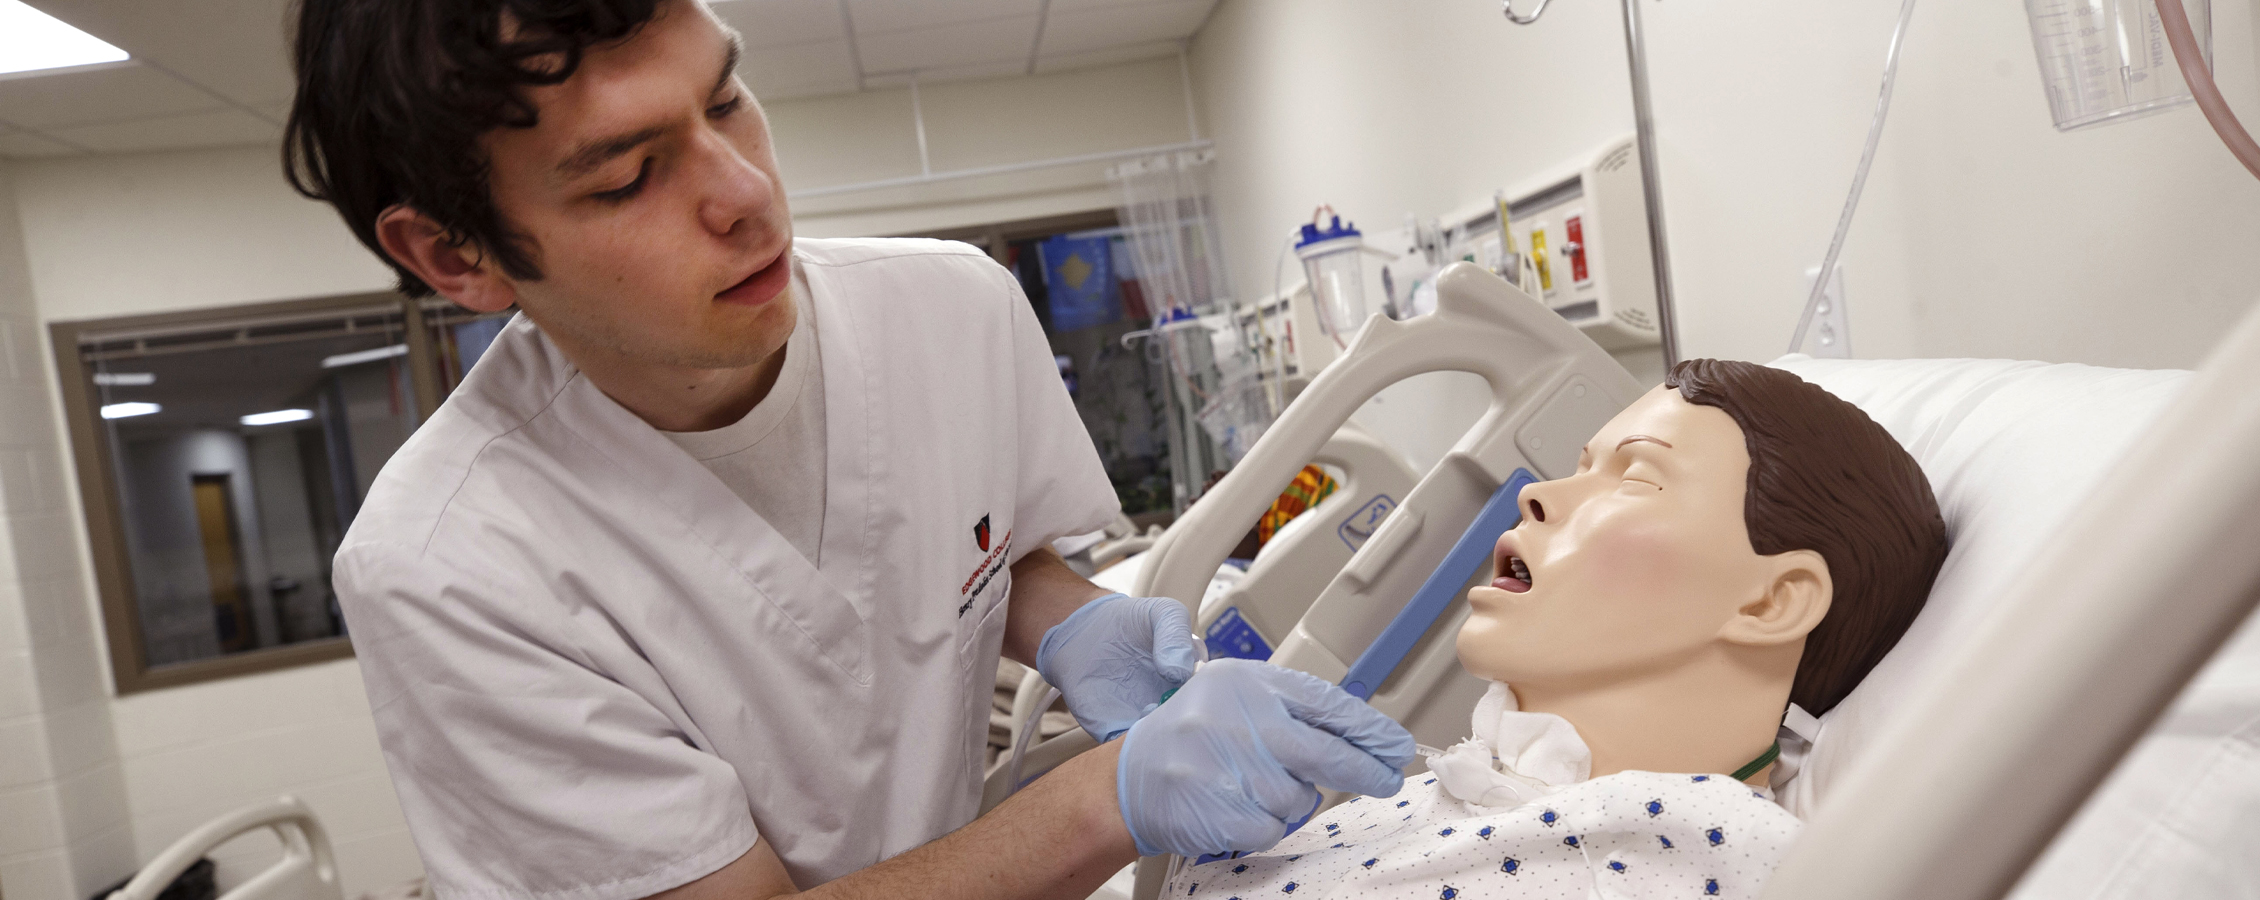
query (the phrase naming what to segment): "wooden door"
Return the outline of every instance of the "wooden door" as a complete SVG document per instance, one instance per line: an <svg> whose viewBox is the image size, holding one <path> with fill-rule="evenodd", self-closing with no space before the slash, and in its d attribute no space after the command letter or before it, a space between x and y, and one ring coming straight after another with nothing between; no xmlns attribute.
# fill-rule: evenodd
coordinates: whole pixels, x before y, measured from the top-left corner
<svg viewBox="0 0 2260 900"><path fill-rule="evenodd" d="M209 579L219 646L224 653L252 649L255 643L255 632L242 575L229 474L191 475L193 497Z"/></svg>

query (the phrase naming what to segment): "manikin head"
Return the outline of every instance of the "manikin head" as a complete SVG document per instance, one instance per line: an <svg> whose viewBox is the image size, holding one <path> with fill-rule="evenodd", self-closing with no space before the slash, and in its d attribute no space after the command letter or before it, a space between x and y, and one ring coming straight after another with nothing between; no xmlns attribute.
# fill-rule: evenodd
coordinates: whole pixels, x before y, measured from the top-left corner
<svg viewBox="0 0 2260 900"><path fill-rule="evenodd" d="M789 284L791 223L763 113L736 75L739 38L698 0L301 0L294 52L299 85L284 148L285 173L301 192L334 205L356 236L390 265L411 297L438 293L474 311L519 308L570 350L646 365L717 369L751 365L782 347L795 322Z"/></svg>
<svg viewBox="0 0 2260 900"><path fill-rule="evenodd" d="M1528 709L1532 696L1608 695L1619 706L1710 695L1759 693L1748 706L1771 709L1775 721L1790 700L1819 716L1839 702L1895 643L1920 610L1946 552L1945 529L1926 478L1901 446L1859 409L1784 371L1742 362L1691 359L1674 367L1668 379L1605 425L1582 452L1576 473L1522 491L1523 521L1496 543L1496 581L1470 591L1471 614L1458 637L1459 658L1471 673L1511 684Z"/></svg>

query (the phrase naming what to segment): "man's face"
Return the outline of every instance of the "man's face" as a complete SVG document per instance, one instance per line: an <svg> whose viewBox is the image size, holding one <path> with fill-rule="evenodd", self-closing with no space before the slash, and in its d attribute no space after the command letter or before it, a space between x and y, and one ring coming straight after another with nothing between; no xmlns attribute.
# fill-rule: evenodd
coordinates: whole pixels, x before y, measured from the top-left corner
<svg viewBox="0 0 2260 900"><path fill-rule="evenodd" d="M1725 624L1764 592L1772 573L1751 547L1743 517L1749 458L1740 428L1723 410L1688 403L1675 391L1659 386L1607 423L1584 449L1575 475L1526 487L1521 496L1524 519L1495 544L1495 582L1469 591L1470 615L1458 635L1458 655L1471 674L1528 688L1581 690L1664 672L1715 645Z"/></svg>
<svg viewBox="0 0 2260 900"><path fill-rule="evenodd" d="M664 0L655 18L624 42L591 48L567 82L526 91L540 113L534 129L500 128L485 137L494 203L509 227L532 238L542 279L512 282L518 304L553 336L584 352L610 354L631 363L703 368L736 368L759 362L784 345L796 315L789 294L791 225L763 113L734 73L736 39L697 0Z"/></svg>

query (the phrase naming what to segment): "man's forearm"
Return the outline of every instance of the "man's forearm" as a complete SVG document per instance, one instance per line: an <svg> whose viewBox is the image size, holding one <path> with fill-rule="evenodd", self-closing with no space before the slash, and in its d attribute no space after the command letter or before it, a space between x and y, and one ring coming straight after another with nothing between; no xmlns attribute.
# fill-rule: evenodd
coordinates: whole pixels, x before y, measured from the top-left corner
<svg viewBox="0 0 2260 900"><path fill-rule="evenodd" d="M645 900L769 900L795 895L831 900L1026 900L1085 897L1137 856L1134 842L1120 815L1116 790L1116 767L1122 743L1117 740L1067 761L985 816L937 840L800 894L766 838L723 869Z"/></svg>
<svg viewBox="0 0 2260 900"><path fill-rule="evenodd" d="M1009 600L1003 656L1033 668L1044 634L1083 605L1109 592L1076 574L1049 548L1041 548L1026 555L1012 566L1013 579Z"/></svg>
<svg viewBox="0 0 2260 900"><path fill-rule="evenodd" d="M1136 847L1121 817L1116 799L1115 772L1121 742L1116 741L1082 754L1062 765L978 820L928 844L805 893L807 897L828 900L901 900L908 897L948 900L1086 897L1114 873L1137 858Z"/></svg>

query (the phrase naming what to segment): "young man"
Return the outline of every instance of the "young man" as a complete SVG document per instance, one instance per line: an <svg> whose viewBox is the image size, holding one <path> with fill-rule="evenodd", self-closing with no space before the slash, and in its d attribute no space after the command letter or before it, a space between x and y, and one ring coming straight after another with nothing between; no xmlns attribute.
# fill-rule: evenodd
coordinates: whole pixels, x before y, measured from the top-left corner
<svg viewBox="0 0 2260 900"><path fill-rule="evenodd" d="M398 270L404 292L520 314L441 410L385 466L338 555L335 572L397 792L438 895L506 898L770 897L795 891L889 898L1080 896L1141 851L1197 852L1266 847L1316 802L1314 787L1393 792L1412 745L1402 729L1327 684L1271 667L1225 664L1190 677L1197 647L1176 601L1101 594L1043 549L1056 536L1096 529L1117 507L1025 299L1005 271L963 245L908 241L795 241L762 114L735 75L737 40L698 0L303 0L294 61L300 82L284 158L295 186L336 206L350 229ZM1092 734L1115 741L1066 764L978 822L979 754L999 652L1040 668Z"/></svg>

